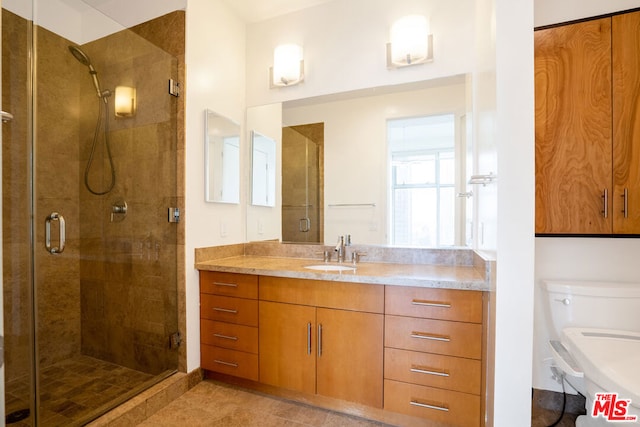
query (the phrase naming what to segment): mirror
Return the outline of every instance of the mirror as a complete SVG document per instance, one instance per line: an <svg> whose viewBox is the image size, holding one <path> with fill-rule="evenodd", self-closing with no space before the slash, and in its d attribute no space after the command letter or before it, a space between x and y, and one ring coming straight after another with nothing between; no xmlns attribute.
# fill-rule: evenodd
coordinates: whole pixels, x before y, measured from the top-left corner
<svg viewBox="0 0 640 427"><path fill-rule="evenodd" d="M274 139L265 136L255 131L251 131L251 147L252 151L251 160L251 204L255 206L267 206L271 207L275 206L276 182L276 144Z"/></svg>
<svg viewBox="0 0 640 427"><path fill-rule="evenodd" d="M208 109L205 112L205 145L204 149L205 167L205 198L206 202L230 203L239 203L240 197L240 126L231 120Z"/></svg>
<svg viewBox="0 0 640 427"><path fill-rule="evenodd" d="M388 245L423 247L457 247L470 245L473 198L467 185L472 147L467 144L471 109L466 76L459 75L440 79L283 102L281 128L297 127L321 122L324 129L323 151L319 183L321 213L318 223L313 223L313 217L298 214L292 218L292 224L286 225L285 194L293 193L293 188L285 188L285 180L277 192L282 192L280 236L283 242L296 240L287 237L286 228L320 230L319 243L334 244L339 235L351 234L353 244ZM413 217L434 218L449 228L438 231L417 221L415 231L406 232L401 239L401 227L395 219ZM398 204L406 189L417 184L441 188L439 195L428 189L416 194L413 203L422 203L421 208L412 211ZM430 130L418 137L432 143L415 150L414 131L428 125ZM281 173L292 168L283 152ZM439 198L447 201L447 205L433 206ZM420 119L416 128L408 126L413 119ZM441 181L433 181L432 176L443 176ZM301 218L312 219L301 226ZM437 167L434 158L435 152L439 157ZM446 145L441 139L445 137L450 138Z"/></svg>

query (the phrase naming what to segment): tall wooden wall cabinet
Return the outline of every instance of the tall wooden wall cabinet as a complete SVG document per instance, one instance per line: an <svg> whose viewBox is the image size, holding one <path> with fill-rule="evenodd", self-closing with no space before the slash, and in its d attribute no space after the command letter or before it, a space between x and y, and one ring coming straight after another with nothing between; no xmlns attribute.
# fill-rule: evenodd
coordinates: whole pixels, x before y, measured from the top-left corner
<svg viewBox="0 0 640 427"><path fill-rule="evenodd" d="M537 30L535 34L535 92L536 230L537 234L578 234L596 235L619 234L640 234L640 11L635 11L607 17Z"/></svg>

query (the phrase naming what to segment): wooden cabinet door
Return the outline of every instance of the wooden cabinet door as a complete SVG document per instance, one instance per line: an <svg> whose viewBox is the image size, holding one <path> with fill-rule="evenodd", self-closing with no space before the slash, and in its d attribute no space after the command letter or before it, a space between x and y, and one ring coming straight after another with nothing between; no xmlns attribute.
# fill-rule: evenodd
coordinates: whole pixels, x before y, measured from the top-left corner
<svg viewBox="0 0 640 427"><path fill-rule="evenodd" d="M613 16L612 20L613 70L613 162L614 186L613 209L613 232L619 234L640 234L640 38L640 11Z"/></svg>
<svg viewBox="0 0 640 427"><path fill-rule="evenodd" d="M317 308L317 332L318 336L317 359L317 394L360 403L374 407L382 408L383 394L383 343L384 315L332 309Z"/></svg>
<svg viewBox="0 0 640 427"><path fill-rule="evenodd" d="M611 210L612 200L612 146L611 41L611 18L603 18L535 31L535 115L536 233L581 234L607 234L612 232Z"/></svg>
<svg viewBox="0 0 640 427"><path fill-rule="evenodd" d="M315 394L316 388L315 378L316 370L316 340L315 336L316 308L308 306L260 301L259 306L259 374L260 382L267 384L292 390Z"/></svg>

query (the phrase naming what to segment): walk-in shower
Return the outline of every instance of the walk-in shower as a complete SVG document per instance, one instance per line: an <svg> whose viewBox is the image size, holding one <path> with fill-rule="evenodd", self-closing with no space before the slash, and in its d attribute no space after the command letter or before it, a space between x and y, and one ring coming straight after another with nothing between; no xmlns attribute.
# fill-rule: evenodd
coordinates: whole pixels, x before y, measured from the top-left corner
<svg viewBox="0 0 640 427"><path fill-rule="evenodd" d="M97 72L93 66L87 54L78 46L71 45L67 48L77 60L89 69L89 73L92 79L97 96L99 100L99 110L92 142L90 154L84 170L84 185L89 192L95 195L103 195L108 193L115 187L116 175L115 168L111 151L109 136L109 120L108 116L109 110L109 105L108 100L111 95L111 91L101 89ZM110 177L109 184L102 190L92 188L90 181L90 173L96 151L97 146L101 138L104 142L107 158L109 163Z"/></svg>
<svg viewBox="0 0 640 427"><path fill-rule="evenodd" d="M13 121L2 125L3 286L2 301L5 339L4 390L5 422L10 426L80 426L176 371L183 355L178 343L178 265L184 262L178 255L183 224L167 222L167 209L181 199L178 150L183 100L167 93L167 80L180 80L185 44L176 43L176 34L184 33L184 11L176 11L164 16L143 18L129 30L81 0L64 0L65 8L50 7L50 0L2 0L2 110L12 113ZM118 86L135 87L139 98L135 117L116 117L112 93ZM112 215L113 207L125 200L127 215ZM64 236L64 251L47 250L58 246ZM24 3L32 3L31 12L25 12Z"/></svg>

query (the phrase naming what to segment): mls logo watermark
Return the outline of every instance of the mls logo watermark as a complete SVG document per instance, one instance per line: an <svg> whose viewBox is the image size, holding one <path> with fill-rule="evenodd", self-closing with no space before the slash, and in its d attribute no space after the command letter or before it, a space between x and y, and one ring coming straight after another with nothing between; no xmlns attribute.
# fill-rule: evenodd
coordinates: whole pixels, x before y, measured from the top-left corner
<svg viewBox="0 0 640 427"><path fill-rule="evenodd" d="M613 422L633 422L637 421L637 415L627 415L628 409L631 403L631 399L619 399L617 393L596 393L591 414L593 418L601 416L607 420Z"/></svg>

